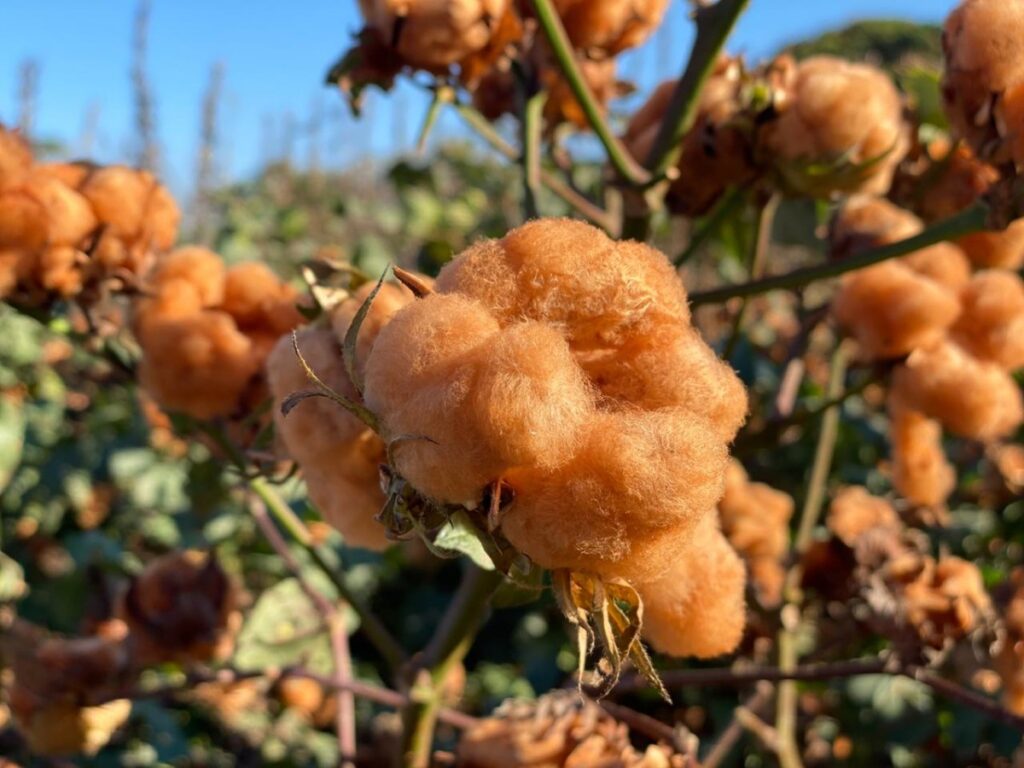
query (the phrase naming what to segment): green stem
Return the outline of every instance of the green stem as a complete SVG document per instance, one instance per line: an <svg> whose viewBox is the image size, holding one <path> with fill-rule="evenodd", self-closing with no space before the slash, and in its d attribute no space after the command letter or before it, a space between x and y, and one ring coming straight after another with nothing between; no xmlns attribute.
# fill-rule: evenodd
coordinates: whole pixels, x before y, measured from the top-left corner
<svg viewBox="0 0 1024 768"><path fill-rule="evenodd" d="M705 218L698 228L694 230L686 247L674 261L675 267L680 267L687 263L707 241L711 238L742 204L745 196L743 188L739 187L732 187Z"/></svg>
<svg viewBox="0 0 1024 768"><path fill-rule="evenodd" d="M422 660L411 673L412 688L408 704L402 710L403 740L400 765L404 768L430 768L434 735L438 713L441 707L443 686L450 671L465 658L477 634L487 619L490 599L502 582L504 576L498 571L487 571L469 563L459 588L428 646L424 651Z"/></svg>
<svg viewBox="0 0 1024 768"><path fill-rule="evenodd" d="M616 222L606 211L582 195L555 175L541 168L540 177L544 185L552 192L580 214L609 233L616 233ZM520 153L502 137L479 111L466 104L456 104L455 109L467 124L493 148L512 162L520 162Z"/></svg>
<svg viewBox="0 0 1024 768"><path fill-rule="evenodd" d="M771 194L759 209L755 226L755 235L751 256L749 273L751 278L755 280L760 278L764 270L767 254L771 244L772 231L775 217L780 201L778 194ZM745 296L734 318L732 328L722 356L726 360L730 360L741 335L743 325L748 308L749 298Z"/></svg>
<svg viewBox="0 0 1024 768"><path fill-rule="evenodd" d="M606 150L609 160L620 176L633 186L642 186L648 183L651 177L647 170L633 158L610 129L602 109L595 98L585 79L579 66L571 43L560 18L550 0L530 0L538 22L560 67L562 73L594 132Z"/></svg>
<svg viewBox="0 0 1024 768"><path fill-rule="evenodd" d="M960 213L932 225L919 234L901 241L865 251L843 260L829 262L750 282L692 294L690 298L692 306L714 303L721 303L733 298L753 296L776 290L799 288L820 280L835 277L922 249L943 241L952 240L986 229L989 207L983 202L979 201Z"/></svg>
<svg viewBox="0 0 1024 768"><path fill-rule="evenodd" d="M749 0L719 0L715 4L699 7L695 13L696 37L691 54L685 69L676 86L655 140L645 164L657 180L663 179L679 158L683 138L694 124L703 88L714 69L720 52L738 19L749 3Z"/></svg>
<svg viewBox="0 0 1024 768"><path fill-rule="evenodd" d="M796 632L799 622L802 597L799 587L802 575L802 560L811 543L823 507L839 429L841 406L836 404L824 412L798 528L793 547L793 562L786 576L784 595L786 602L781 612L782 627L778 636L779 669L785 674L796 668L799 660ZM781 683L778 688L776 727L778 735L778 756L782 768L798 768L802 765L797 740L797 689L795 681L788 680ZM842 391L848 363L848 351L841 342L833 354L826 396L833 400L839 397Z"/></svg>
<svg viewBox="0 0 1024 768"><path fill-rule="evenodd" d="M538 201L541 188L541 139L543 124L543 108L548 95L543 91L526 95L523 110L523 118L521 122L523 151L521 160L524 185L524 211L526 220L539 217Z"/></svg>
<svg viewBox="0 0 1024 768"><path fill-rule="evenodd" d="M261 500L275 519L306 552L330 581L338 593L352 608L360 618L360 629L376 649L392 672L397 672L406 661L406 653L380 620L349 588L343 579L327 561L316 545L308 529L291 508L263 477L249 478L249 487Z"/></svg>

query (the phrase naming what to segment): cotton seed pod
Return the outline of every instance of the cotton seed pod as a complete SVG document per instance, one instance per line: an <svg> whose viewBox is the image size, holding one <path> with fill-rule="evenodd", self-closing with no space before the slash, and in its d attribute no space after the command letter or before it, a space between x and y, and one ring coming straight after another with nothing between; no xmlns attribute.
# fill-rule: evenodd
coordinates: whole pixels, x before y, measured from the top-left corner
<svg viewBox="0 0 1024 768"><path fill-rule="evenodd" d="M991 441L1012 433L1024 420L1024 406L1019 388L1011 376L998 366L975 358L953 341L945 340L935 346L917 349L893 373L891 389L892 395L908 406L941 423L949 431L959 436L982 441Z"/></svg>
<svg viewBox="0 0 1024 768"><path fill-rule="evenodd" d="M839 323L858 343L860 357L866 360L881 360L901 357L920 347L936 344L942 340L960 312L960 305L956 294L939 284L922 276L902 263L888 261L844 275L833 300L832 312Z"/></svg>
<svg viewBox="0 0 1024 768"><path fill-rule="evenodd" d="M508 700L489 717L463 732L457 750L457 764L462 768L611 768L683 768L688 760L662 745L652 745L643 753L632 747L627 726L615 720L596 703L566 692L548 693L535 702Z"/></svg>
<svg viewBox="0 0 1024 768"><path fill-rule="evenodd" d="M829 56L814 56L798 63L790 98L781 114L764 128L764 145L784 184L794 192L814 197L827 197L837 193L862 192L882 195L889 189L895 169L909 149L908 129L904 121L901 97L889 77L881 70L869 65L849 62Z"/></svg>
<svg viewBox="0 0 1024 768"><path fill-rule="evenodd" d="M0 125L0 191L20 184L32 165L33 160L31 148L28 143L18 132L7 129Z"/></svg>
<svg viewBox="0 0 1024 768"><path fill-rule="evenodd" d="M991 0L964 0L945 21L942 39L945 63L942 91L945 110L956 133L967 141L981 158L1000 164L1012 158L1019 146L1021 125L1009 119L1020 106L1014 102L1019 98L1018 88L1024 81L1024 65L1017 54L1024 40L1024 8L1017 1Z"/></svg>
<svg viewBox="0 0 1024 768"><path fill-rule="evenodd" d="M831 256L837 260L854 256L862 251L897 242L915 236L924 230L924 224L918 217L886 200L869 196L854 196L846 201L831 223L829 238ZM952 290L959 290L967 284L970 278L970 264L961 249L949 243L940 243L905 255L898 260L918 273Z"/></svg>
<svg viewBox="0 0 1024 768"><path fill-rule="evenodd" d="M1024 571L1015 567L1004 590L1009 591L1009 597L1002 609L1002 619L1005 635L999 648L993 659L995 668L1003 683L1003 702L1007 709L1018 715L1024 714Z"/></svg>
<svg viewBox="0 0 1024 768"><path fill-rule="evenodd" d="M236 587L212 555L195 550L187 550L162 556L153 561L133 580L118 606L118 616L129 628L135 664L145 666L172 661L181 663L224 659L233 651L235 636L241 623Z"/></svg>
<svg viewBox="0 0 1024 768"><path fill-rule="evenodd" d="M554 8L561 18L571 43L575 48L585 51L592 58L612 56L642 43L660 23L668 4L667 0L554 0Z"/></svg>
<svg viewBox="0 0 1024 768"><path fill-rule="evenodd" d="M520 319L538 320L561 327L574 350L615 345L662 322L686 323L689 319L685 292L675 271L661 253L643 244L629 241L615 243L602 231L581 221L563 219L541 219L513 229L500 241L484 240L472 246L443 268L436 282L439 293L460 293L478 301L503 324Z"/></svg>
<svg viewBox="0 0 1024 768"><path fill-rule="evenodd" d="M318 396L300 401L286 417L281 411L281 403L290 395L310 388L310 381L295 352L291 336L283 336L266 359L267 381L274 400L274 415L277 434L289 456L299 464L312 502L327 522L341 533L348 545L381 550L387 545L384 528L374 520L385 501L380 485L378 466L384 459L384 444L360 421L336 403ZM345 370L341 348L335 335L327 328L304 328L297 335L299 349L308 365L325 384L346 397L358 400L358 395Z"/></svg>
<svg viewBox="0 0 1024 768"><path fill-rule="evenodd" d="M485 47L490 40L499 20L506 14L510 0L360 0L359 6L367 25L381 35L410 66L430 70L443 70Z"/></svg>
<svg viewBox="0 0 1024 768"><path fill-rule="evenodd" d="M693 127L684 137L676 169L679 175L672 183L667 194L666 202L670 210L682 216L695 217L707 213L730 186L744 185L756 176L750 142L742 126L742 63L737 59L722 57L704 88ZM624 143L634 157L642 160L650 155L677 82L667 81L660 84L632 117L623 138Z"/></svg>
<svg viewBox="0 0 1024 768"><path fill-rule="evenodd" d="M670 543L685 539L713 509L722 492L722 479L728 458L726 446L700 417L684 411L659 410L596 414L587 425L579 448L565 466L546 472L531 469L511 470L504 479L516 495L502 522L502 530L511 543L545 568L566 568L633 580L648 580L668 567L674 559Z"/></svg>
<svg viewBox="0 0 1024 768"><path fill-rule="evenodd" d="M744 599L745 571L743 563L719 529L715 518L710 516L694 534L681 542L673 557L665 562L662 571L656 578L636 585L644 605L643 636L655 650L672 656L708 658L731 652L740 642L745 624L745 606Z"/></svg>
<svg viewBox="0 0 1024 768"><path fill-rule="evenodd" d="M994 363L1011 372L1024 366L1024 282L1015 272L999 270L985 270L975 274L970 283L962 293L963 311L951 331L952 338L963 348L979 359Z"/></svg>
<svg viewBox="0 0 1024 768"><path fill-rule="evenodd" d="M850 486L837 493L830 504L826 522L828 529L847 546L853 547L856 541L866 533L873 530L881 530L896 533L903 528L898 515L889 502L882 498L871 495L866 489L860 486Z"/></svg>
<svg viewBox="0 0 1024 768"><path fill-rule="evenodd" d="M789 521L795 508L792 497L763 483L751 483L741 463L731 460L725 475L725 492L718 506L723 532L732 546L746 561L762 605L770 606L779 605L784 578L782 563L788 550L789 540Z"/></svg>
<svg viewBox="0 0 1024 768"><path fill-rule="evenodd" d="M902 497L915 506L937 507L945 503L957 483L955 468L948 462L942 444L942 427L938 422L907 408L898 406L891 411L890 440L892 447L892 461L893 483L896 490Z"/></svg>
<svg viewBox="0 0 1024 768"><path fill-rule="evenodd" d="M942 557L937 561L929 557L920 558L918 569L908 569L905 563L891 562L885 572L885 577L895 583L895 593L902 598L906 620L916 631L922 642L933 648L942 648L948 643L960 640L981 625L992 609L990 599L985 589L981 574L976 564L954 557Z"/></svg>

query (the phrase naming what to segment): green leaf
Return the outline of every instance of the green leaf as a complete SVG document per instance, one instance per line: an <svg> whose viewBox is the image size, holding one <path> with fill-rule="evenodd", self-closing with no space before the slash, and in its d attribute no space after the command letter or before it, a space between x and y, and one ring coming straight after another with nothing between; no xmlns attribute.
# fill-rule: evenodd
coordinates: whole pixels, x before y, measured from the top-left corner
<svg viewBox="0 0 1024 768"><path fill-rule="evenodd" d="M442 550L459 553L465 555L477 565L486 570L494 570L495 566L480 539L480 535L472 524L467 514L462 510L452 515L433 540L433 545Z"/></svg>
<svg viewBox="0 0 1024 768"><path fill-rule="evenodd" d="M5 398L0 398L0 493L6 488L18 466L21 460L24 446L26 423L25 411L21 404Z"/></svg>
<svg viewBox="0 0 1024 768"><path fill-rule="evenodd" d="M27 593L27 585L24 578L24 572L20 564L2 552L0 552L0 604L18 600Z"/></svg>

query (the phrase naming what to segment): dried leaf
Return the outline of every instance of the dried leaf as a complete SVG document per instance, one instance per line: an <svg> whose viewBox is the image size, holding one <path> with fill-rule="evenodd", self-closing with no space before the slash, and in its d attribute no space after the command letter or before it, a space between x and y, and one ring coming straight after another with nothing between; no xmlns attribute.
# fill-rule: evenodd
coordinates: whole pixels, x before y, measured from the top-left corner
<svg viewBox="0 0 1024 768"><path fill-rule="evenodd" d="M433 293L433 289L418 276L414 273L397 266L392 267L393 275L418 298L422 298Z"/></svg>
<svg viewBox="0 0 1024 768"><path fill-rule="evenodd" d="M359 333L369 311L384 282L387 272L386 268L381 274L374 288L359 308L346 332L343 344L343 359L348 376L359 394L363 394L363 383L358 371L357 358L357 346Z"/></svg>
<svg viewBox="0 0 1024 768"><path fill-rule="evenodd" d="M361 405L350 400L334 390L323 382L313 370L303 356L299 347L297 334L294 330L292 334L293 348L307 377L312 381L321 395L326 397L340 405L359 419L375 432L379 431L379 425L376 415ZM288 411L284 411L284 402L281 410L286 416ZM291 403L290 410L298 403Z"/></svg>

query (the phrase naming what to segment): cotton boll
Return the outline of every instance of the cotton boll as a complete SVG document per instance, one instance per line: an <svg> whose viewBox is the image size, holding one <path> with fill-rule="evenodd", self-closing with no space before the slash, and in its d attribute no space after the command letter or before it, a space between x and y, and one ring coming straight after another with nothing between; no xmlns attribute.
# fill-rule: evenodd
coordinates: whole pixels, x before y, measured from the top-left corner
<svg viewBox="0 0 1024 768"><path fill-rule="evenodd" d="M251 334L262 332L274 338L300 325L303 319L297 308L297 291L285 283L265 264L253 262L234 265L227 271L224 281L224 294L219 306L234 318L239 328Z"/></svg>
<svg viewBox="0 0 1024 768"><path fill-rule="evenodd" d="M49 221L45 207L40 200L22 188L0 192L0 248L27 251L36 251L44 247L49 237Z"/></svg>
<svg viewBox="0 0 1024 768"><path fill-rule="evenodd" d="M992 268L1018 269L1024 265L1024 220L1018 220L1011 223L1007 229L999 232L981 232L964 236L957 241L974 266L981 269Z"/></svg>
<svg viewBox="0 0 1024 768"><path fill-rule="evenodd" d="M946 340L934 346L917 350L893 373L892 392L902 403L942 423L945 428L962 437L984 441L990 441L1011 434L1024 420L1024 405L1019 387L1010 375L997 365L976 359L953 341Z"/></svg>
<svg viewBox="0 0 1024 768"><path fill-rule="evenodd" d="M870 531L879 530L897 532L903 527L899 516L887 500L870 494L866 489L860 486L850 486L839 491L831 502L826 520L827 528L845 544L852 547L858 539Z"/></svg>
<svg viewBox="0 0 1024 768"><path fill-rule="evenodd" d="M90 205L84 197L58 180L34 173L25 187L45 208L48 221L48 243L52 246L77 246L97 227L98 223Z"/></svg>
<svg viewBox="0 0 1024 768"><path fill-rule="evenodd" d="M893 483L896 490L901 496L913 505L935 507L945 503L956 484L956 471L947 459L942 444L942 429L939 423L905 407L897 407L893 410L890 429L890 440L892 445Z"/></svg>
<svg viewBox="0 0 1024 768"><path fill-rule="evenodd" d="M952 330L952 336L958 344L977 358L992 362L1011 372L1024 366L1024 281L1014 272L999 270L985 270L975 274L969 285L962 293L963 312Z"/></svg>
<svg viewBox="0 0 1024 768"><path fill-rule="evenodd" d="M667 0L555 0L554 7L562 20L569 38L574 47L589 52L593 57L612 56L642 43L660 23L668 4Z"/></svg>
<svg viewBox="0 0 1024 768"><path fill-rule="evenodd" d="M412 302L415 298L410 290L403 285L396 283L384 283L371 304L360 327L356 348L356 367L360 374L365 376L365 369L370 351L381 330L401 308ZM330 320L336 338L343 344L356 315L375 287L375 284L367 283L359 288L349 297L332 310ZM424 276L416 275L429 285L433 282Z"/></svg>
<svg viewBox="0 0 1024 768"><path fill-rule="evenodd" d="M650 581L640 583L637 587L644 604L643 636L655 650L672 656L710 658L731 652L739 644L745 624L744 584L745 580L744 565L711 517L702 528L679 548L677 555L663 572Z"/></svg>
<svg viewBox="0 0 1024 768"><path fill-rule="evenodd" d="M158 289L169 281L182 280L189 282L198 294L203 307L216 307L223 301L225 288L226 268L222 259L214 252L202 247L191 246L177 249L159 261L148 280Z"/></svg>

